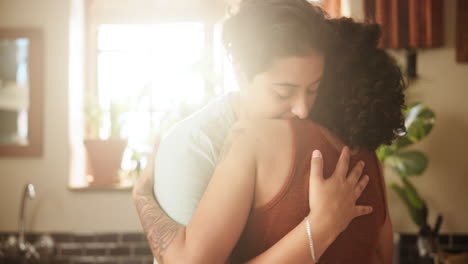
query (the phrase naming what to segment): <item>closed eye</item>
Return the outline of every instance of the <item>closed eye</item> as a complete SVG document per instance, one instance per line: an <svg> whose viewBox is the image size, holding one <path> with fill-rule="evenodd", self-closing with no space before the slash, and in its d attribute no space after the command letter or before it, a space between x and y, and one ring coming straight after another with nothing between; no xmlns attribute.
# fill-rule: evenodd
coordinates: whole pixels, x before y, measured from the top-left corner
<svg viewBox="0 0 468 264"><path fill-rule="evenodd" d="M276 91L274 91L275 96L279 99L284 100L286 100L290 98L292 96L288 94L289 95L283 95L279 93Z"/></svg>

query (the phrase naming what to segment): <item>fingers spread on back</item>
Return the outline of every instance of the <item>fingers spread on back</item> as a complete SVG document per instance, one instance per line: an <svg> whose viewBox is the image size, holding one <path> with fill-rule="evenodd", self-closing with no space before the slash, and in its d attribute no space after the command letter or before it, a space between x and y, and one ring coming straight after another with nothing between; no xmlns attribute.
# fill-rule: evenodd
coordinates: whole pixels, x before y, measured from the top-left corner
<svg viewBox="0 0 468 264"><path fill-rule="evenodd" d="M357 207L356 205L355 216L356 217L360 217L358 216L366 215L372 213L373 208L371 206L367 206L359 205Z"/></svg>
<svg viewBox="0 0 468 264"><path fill-rule="evenodd" d="M356 185L355 188L355 194L356 200L360 197L363 191L366 187L369 181L369 177L368 175L364 175L359 181Z"/></svg>
<svg viewBox="0 0 468 264"><path fill-rule="evenodd" d="M351 186L355 186L362 174L365 164L363 161L358 161L351 171L348 176L347 179Z"/></svg>
<svg viewBox="0 0 468 264"><path fill-rule="evenodd" d="M337 175L343 179L345 179L346 178L349 167L349 163L350 157L349 148L345 146L342 150L341 154L335 169L334 175Z"/></svg>

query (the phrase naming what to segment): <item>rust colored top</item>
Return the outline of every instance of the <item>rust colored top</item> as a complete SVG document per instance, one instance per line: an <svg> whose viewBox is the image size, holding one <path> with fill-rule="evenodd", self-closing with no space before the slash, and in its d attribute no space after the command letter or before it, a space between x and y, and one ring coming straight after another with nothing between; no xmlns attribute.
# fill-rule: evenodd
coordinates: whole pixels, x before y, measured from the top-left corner
<svg viewBox="0 0 468 264"><path fill-rule="evenodd" d="M309 214L308 191L311 153L316 149L320 150L324 159L324 177L327 178L331 176L334 170L340 154L321 132L318 126L311 121L305 120L291 120L290 124L294 138L293 142L294 146L291 168L288 177L283 186L273 199L264 206L251 212L243 232L232 254L232 263L243 263L262 253L273 245L299 224ZM378 160L374 152L363 149L351 157L351 169L358 160L363 160L366 164L363 174L369 175L370 181L356 204L371 205L373 208L373 214L359 217L353 220L345 231L340 234L332 245L324 252L318 263L322 264L339 263L371 263L372 256L371 252L376 250L378 237L386 216L386 204L383 187L383 178Z"/></svg>

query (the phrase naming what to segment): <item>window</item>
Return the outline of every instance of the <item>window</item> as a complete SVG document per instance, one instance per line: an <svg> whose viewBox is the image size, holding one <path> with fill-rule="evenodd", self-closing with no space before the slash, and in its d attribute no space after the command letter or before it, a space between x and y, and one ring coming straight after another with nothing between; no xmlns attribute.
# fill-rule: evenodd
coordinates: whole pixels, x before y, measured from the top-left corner
<svg viewBox="0 0 468 264"><path fill-rule="evenodd" d="M120 172L120 186L132 185L141 168L146 166L146 155L152 151L152 142L157 134L164 132L173 124L202 107L212 99L222 94L236 89L232 72L224 53L220 41L220 26L213 23L180 20L157 23L99 23L91 24L88 34L87 95L85 99L87 120L86 124L87 138L96 138L105 140L113 136L127 139L127 146L124 152ZM97 175L87 175L87 181L92 183Z"/></svg>
<svg viewBox="0 0 468 264"><path fill-rule="evenodd" d="M153 136L160 126L163 116L180 108L181 104L192 106L201 105L204 99L205 83L201 69L203 61L204 35L203 24L191 22L150 25L101 25L98 31L97 68L97 92L100 108L109 111L112 102L118 102L123 104L127 107L128 115L121 132L122 136L129 139L129 145L137 147L143 143L144 139ZM101 139L106 138L110 135L109 124L105 124L99 135Z"/></svg>

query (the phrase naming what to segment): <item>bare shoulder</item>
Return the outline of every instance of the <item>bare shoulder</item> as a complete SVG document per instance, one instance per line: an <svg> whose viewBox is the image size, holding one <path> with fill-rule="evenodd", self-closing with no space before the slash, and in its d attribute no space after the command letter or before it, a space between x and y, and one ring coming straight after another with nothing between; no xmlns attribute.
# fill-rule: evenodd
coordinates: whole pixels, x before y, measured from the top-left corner
<svg viewBox="0 0 468 264"><path fill-rule="evenodd" d="M267 204L281 189L286 178L289 174L291 163L293 148L293 142L292 131L290 128L290 122L286 120L259 120L255 121L244 122L238 126L245 128L250 137L255 139L256 174L255 191L254 207L259 208Z"/></svg>
<svg viewBox="0 0 468 264"><path fill-rule="evenodd" d="M271 119L262 119L258 120L241 121L234 124L231 129L231 133L235 133L241 130L251 137L262 138L275 139L273 138L281 137L290 132L289 124L289 120Z"/></svg>
<svg viewBox="0 0 468 264"><path fill-rule="evenodd" d="M230 129L224 141L220 154L219 160L222 161L230 153L232 148L236 148L236 153L242 153L241 155L245 156L256 157L266 150L272 148L272 142L276 142L274 137L278 137L282 131L287 131L287 121L281 120L258 120L254 121L240 121L233 124Z"/></svg>
<svg viewBox="0 0 468 264"><path fill-rule="evenodd" d="M265 157L269 157L273 150L284 149L291 145L291 130L288 120L271 119L253 120L237 122L231 129L230 135L233 136L243 133L248 139L248 140L257 153Z"/></svg>

